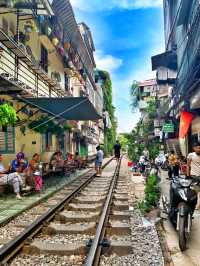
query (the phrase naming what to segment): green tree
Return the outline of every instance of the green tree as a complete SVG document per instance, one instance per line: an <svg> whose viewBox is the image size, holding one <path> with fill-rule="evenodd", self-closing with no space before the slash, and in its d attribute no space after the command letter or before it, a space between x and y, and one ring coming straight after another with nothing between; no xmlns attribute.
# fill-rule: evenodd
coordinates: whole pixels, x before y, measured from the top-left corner
<svg viewBox="0 0 200 266"><path fill-rule="evenodd" d="M118 137L119 142L123 151L126 151L126 149L128 145L129 141L127 137L127 134L120 134Z"/></svg>
<svg viewBox="0 0 200 266"><path fill-rule="evenodd" d="M131 99L131 103L132 111L134 112L138 109L138 105L140 97L139 82L137 81L133 81L133 84L131 86L130 93Z"/></svg>
<svg viewBox="0 0 200 266"><path fill-rule="evenodd" d="M116 136L117 122L115 115L115 108L113 105L112 85L112 82L109 73L105 71L101 71L101 69L98 73L99 77L102 82L103 93L104 107L104 111L105 109L108 113L111 121L112 127L113 128L105 128L104 135L104 150L105 154L111 154L113 150L113 146L116 140Z"/></svg>

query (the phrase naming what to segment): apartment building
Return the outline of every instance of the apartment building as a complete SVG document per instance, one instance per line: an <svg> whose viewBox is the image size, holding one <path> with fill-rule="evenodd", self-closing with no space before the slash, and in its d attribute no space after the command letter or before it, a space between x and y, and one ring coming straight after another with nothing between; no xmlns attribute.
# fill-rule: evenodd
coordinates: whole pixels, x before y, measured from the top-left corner
<svg viewBox="0 0 200 266"><path fill-rule="evenodd" d="M92 35L87 25L83 23L77 25L71 4L68 0L56 0L51 3L47 0L34 1L24 0L0 1L0 99L12 104L17 111L18 121L15 127L9 127L0 131L0 152L7 155L8 161L17 151L24 151L29 159L35 152L42 153L47 153L59 150L73 153L78 150L83 155L94 154L96 145L100 142L99 137L104 130L99 126L102 113L103 104L102 89L95 81L94 71L96 66L93 55L95 49L93 44ZM52 121L63 129L61 134L53 134L48 130L44 133L35 131L28 125L35 121L41 121L45 122Z"/></svg>

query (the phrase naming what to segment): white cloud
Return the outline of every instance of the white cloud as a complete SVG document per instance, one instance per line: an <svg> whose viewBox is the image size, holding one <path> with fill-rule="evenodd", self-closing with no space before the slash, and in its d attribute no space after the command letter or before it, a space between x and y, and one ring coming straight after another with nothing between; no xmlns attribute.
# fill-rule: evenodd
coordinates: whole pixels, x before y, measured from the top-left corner
<svg viewBox="0 0 200 266"><path fill-rule="evenodd" d="M120 9L132 9L151 8L157 8L162 6L162 0L108 0L110 1L102 0L86 0L88 1L82 0L72 0L70 1L73 6L74 7L84 11L90 11L88 12L97 11L108 10L117 8Z"/></svg>
<svg viewBox="0 0 200 266"><path fill-rule="evenodd" d="M117 58L113 56L108 54L104 54L101 50L97 50L95 54L95 59L97 67L98 68L102 70L105 70L111 73L115 70L119 68L123 63L123 60L119 58Z"/></svg>
<svg viewBox="0 0 200 266"><path fill-rule="evenodd" d="M159 38L155 36L155 45L145 54L144 58L140 58L136 69L132 69L126 77L122 80L117 77L117 75L113 75L113 91L114 103L116 107L116 114L118 118L118 132L130 132L134 128L136 124L139 120L140 116L139 112L133 113L132 114L131 110L130 87L133 81L134 80L141 81L152 78L155 78L155 72L152 72L151 67L151 56L164 52L164 44Z"/></svg>

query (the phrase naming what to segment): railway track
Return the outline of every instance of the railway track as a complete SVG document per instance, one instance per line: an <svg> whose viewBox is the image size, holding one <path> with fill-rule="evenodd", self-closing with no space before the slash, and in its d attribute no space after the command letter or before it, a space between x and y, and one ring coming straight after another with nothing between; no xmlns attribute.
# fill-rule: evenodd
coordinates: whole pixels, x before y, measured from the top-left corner
<svg viewBox="0 0 200 266"><path fill-rule="evenodd" d="M94 173L89 173L81 179L82 181L80 185L80 180L74 182L67 188L58 193L45 204L39 207L35 207L26 213L27 223L23 224L22 218L16 217L17 221L14 225L19 228L23 228L22 232L13 239L0 248L0 260L2 265L8 264L15 265L27 265L26 260L26 256L28 256L30 260L35 260L35 254L41 254L45 253L53 256L77 254L75 253L83 253L81 264L85 262L87 252L94 249L93 243L95 243L96 239L95 234L97 228L97 233L103 230L99 227L105 225L105 213L108 213L109 208L112 196L114 190L120 167L120 162L116 167L114 175L101 178L95 177ZM69 194L57 203L56 201L68 193ZM18 257L21 258L24 264L18 263ZM111 160L103 166L105 167L113 161ZM33 218L33 222L28 226L27 225ZM80 241L79 244L77 240L84 240L84 243ZM51 208L49 207L55 203L57 204ZM98 224L99 215L101 214L99 223ZM100 244L101 238L97 239ZM46 241L50 241L48 246ZM45 210L46 207L46 212L41 215ZM58 240L62 239L60 244ZM92 243L91 247L89 249L90 243ZM13 221L10 222L12 225ZM93 238L94 242L91 241ZM62 265L58 263L57 265Z"/></svg>
<svg viewBox="0 0 200 266"><path fill-rule="evenodd" d="M32 208L27 215L27 222L25 226L18 216L18 227L22 227L23 231L0 249L0 257L1 265L22 266L42 266L55 265L76 266L80 265L87 266L120 266L124 265L129 266L133 265L144 266L163 266L162 259L157 258L162 256L157 235L153 228L143 228L140 215L132 200L131 192L133 191L127 172L122 169L126 169L127 161L124 159L118 162L111 160L104 165L104 169L102 177L95 177L94 173L89 173L71 184L53 198L50 198L44 207L49 207L46 210L39 207ZM33 213L39 216L32 218ZM121 164L124 164L121 170ZM31 218L33 222L30 224Z"/></svg>

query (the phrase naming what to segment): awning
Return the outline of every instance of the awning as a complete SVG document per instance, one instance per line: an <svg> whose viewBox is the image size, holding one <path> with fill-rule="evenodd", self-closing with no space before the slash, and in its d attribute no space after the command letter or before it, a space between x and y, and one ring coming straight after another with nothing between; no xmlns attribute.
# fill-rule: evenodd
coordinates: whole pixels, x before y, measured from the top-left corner
<svg viewBox="0 0 200 266"><path fill-rule="evenodd" d="M80 120L78 121L96 120L101 119L101 117L97 112L93 105L87 97L82 97L50 98L24 98L18 97L18 100L22 101L29 104L34 107L38 108L42 111L54 116L56 118L62 118L68 120Z"/></svg>
<svg viewBox="0 0 200 266"><path fill-rule="evenodd" d="M167 51L167 52L160 54L151 57L152 64L152 68L153 72L155 70L159 67L164 67L175 70L177 69L177 56L175 52L171 51Z"/></svg>

